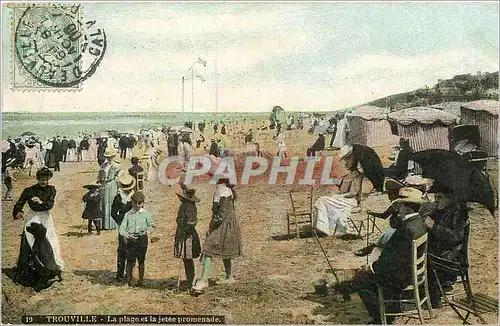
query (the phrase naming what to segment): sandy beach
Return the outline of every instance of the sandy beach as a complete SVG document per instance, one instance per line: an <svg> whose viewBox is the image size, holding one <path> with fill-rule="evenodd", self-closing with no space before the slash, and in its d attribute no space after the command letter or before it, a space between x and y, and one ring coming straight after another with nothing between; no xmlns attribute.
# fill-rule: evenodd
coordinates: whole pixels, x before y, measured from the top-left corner
<svg viewBox="0 0 500 326"><path fill-rule="evenodd" d="M3 286L2 313L4 323L20 323L22 314L210 314L224 315L227 323L319 323L362 324L369 318L358 295L353 295L351 301L345 301L339 296L318 297L314 295L313 281L326 276L332 282L334 276L326 272L329 268L314 237L286 239L286 211L290 205L288 191L299 186L280 183L270 186L263 177L237 187L238 199L236 209L243 236L243 256L234 261L236 283L231 285L214 285L204 294L198 297L175 293L180 262L173 257L173 241L179 202L175 194L176 189L157 182L147 182L145 187L146 207L154 216L160 241L149 246L146 264L146 280L143 288L131 288L115 281L117 230L103 231L100 236L88 235L80 217L82 212L81 198L84 193L83 185L96 179L98 168L97 163L61 163L61 172L56 172L51 182L57 189L56 203L52 212L61 244L62 255L65 261L64 280L41 292L15 284L9 277L16 264L23 223L12 219L12 209L15 202L2 202L2 282ZM498 220L490 216L486 209L475 204L471 214L470 268L473 290L498 297ZM343 240L336 237L322 237L320 240L335 268L356 268L366 263L365 258L354 257L353 252L365 245L366 240ZM215 186L202 182L194 185L201 200L198 206L198 231L203 241L210 220L211 198ZM317 138L303 130L285 132L285 139L291 155L305 156L305 150ZM363 211L355 217L361 219L366 216L365 209L384 210L389 203L386 195L367 195L371 190L371 184L365 180L364 187ZM275 155L273 136L276 131L268 130L257 133L256 138L267 158ZM435 324L455 324L461 322L448 306L435 311L436 318L428 322ZM241 126L228 127L239 160L244 151L242 135L236 134ZM18 181L14 185L14 198L18 198L24 188L35 183L35 178L17 174ZM315 185L314 198L337 192L337 187ZM338 151L326 151L325 155L334 155L333 176L341 176L344 172L339 168ZM221 279L223 272L222 261L215 261L213 279ZM386 167L390 148L375 148ZM497 315L486 315L487 321L497 325ZM260 123L243 125L244 130L255 129ZM196 274L200 274L200 264L196 260ZM490 172L497 183L497 171ZM124 160L122 167L127 167L131 164ZM382 221L379 226L386 227Z"/></svg>

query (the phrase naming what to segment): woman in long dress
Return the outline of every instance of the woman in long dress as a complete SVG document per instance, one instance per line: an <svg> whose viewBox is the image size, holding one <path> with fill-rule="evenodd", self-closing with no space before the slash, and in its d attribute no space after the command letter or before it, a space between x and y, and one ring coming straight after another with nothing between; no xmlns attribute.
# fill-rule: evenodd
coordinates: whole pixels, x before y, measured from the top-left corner
<svg viewBox="0 0 500 326"><path fill-rule="evenodd" d="M96 138L94 137L92 138L91 138L89 142L90 144L88 152L88 158L90 162L96 162L97 158L97 147L98 147Z"/></svg>
<svg viewBox="0 0 500 326"><path fill-rule="evenodd" d="M108 147L103 156L107 159L100 167L98 178L98 183L100 184L101 202L102 222L101 226L102 230L110 230L118 228L118 226L111 216L111 209L114 198L118 192L118 187L116 177L121 168L120 166L115 160L118 151L113 147Z"/></svg>
<svg viewBox="0 0 500 326"><path fill-rule="evenodd" d="M230 184L229 180L220 176L213 198L212 215L212 219L210 223L209 230L206 236L202 251L203 256L202 263L203 265L201 277L193 288L194 292L202 293L208 286L208 279L211 273L212 258L217 258L222 259L225 267L225 279L219 282L219 284L227 284L235 282L233 275L232 264L232 260L240 256L242 252L240 226L239 228L235 210L235 200L236 194L234 190L234 186Z"/></svg>
<svg viewBox="0 0 500 326"><path fill-rule="evenodd" d="M344 116L337 124L337 130L334 141L332 145L333 148L341 148L347 144L347 134L349 130L349 127L348 122L346 117Z"/></svg>
<svg viewBox="0 0 500 326"><path fill-rule="evenodd" d="M53 185L49 185L49 181L53 174L48 168L44 167L36 172L37 184L24 189L13 210L13 215L14 219L24 219L25 222L21 242L16 273L16 281L25 286L34 286L38 290L51 285L47 282L56 276L62 281L61 272L64 264L60 251L59 240L55 228L53 218L50 212L54 205L56 193L56 189ZM25 213L23 210L26 203L28 203L28 209Z"/></svg>
<svg viewBox="0 0 500 326"><path fill-rule="evenodd" d="M286 146L284 140L283 133L281 132L281 128L278 128L278 131L276 137L277 156L282 156L286 154Z"/></svg>

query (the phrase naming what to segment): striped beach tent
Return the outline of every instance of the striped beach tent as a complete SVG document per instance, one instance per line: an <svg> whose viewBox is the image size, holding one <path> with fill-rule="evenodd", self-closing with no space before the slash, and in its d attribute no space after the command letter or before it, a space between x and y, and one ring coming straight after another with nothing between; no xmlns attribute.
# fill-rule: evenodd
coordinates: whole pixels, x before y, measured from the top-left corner
<svg viewBox="0 0 500 326"><path fill-rule="evenodd" d="M461 124L469 124L478 125L481 139L481 147L487 152L490 157L498 157L498 126L499 102L494 100L479 100L470 102L462 103L461 108Z"/></svg>
<svg viewBox="0 0 500 326"><path fill-rule="evenodd" d="M392 134L390 124L387 119L387 116L390 110L374 106L362 106L353 110L353 112L346 115L350 130L348 137L348 143L365 145L370 147L385 146L391 146L399 142L399 138Z"/></svg>

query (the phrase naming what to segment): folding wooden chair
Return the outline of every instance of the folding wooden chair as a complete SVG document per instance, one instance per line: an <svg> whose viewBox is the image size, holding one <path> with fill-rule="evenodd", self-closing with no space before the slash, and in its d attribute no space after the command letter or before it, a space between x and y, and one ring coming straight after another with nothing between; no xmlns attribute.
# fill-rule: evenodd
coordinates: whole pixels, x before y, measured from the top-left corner
<svg viewBox="0 0 500 326"><path fill-rule="evenodd" d="M423 311L423 304L425 303L430 317L432 320L433 316L428 286L427 267L427 253L428 233L426 233L419 238L412 241L412 284L411 284L403 290L403 294L408 293L412 293L413 298L407 299L403 297L398 300L394 299L384 299L383 290L382 286L378 286L378 294L380 306L380 314L382 324L387 324L386 316L408 316L410 318L417 314L421 323L424 324ZM396 302L400 304L401 312L386 312L385 305L387 303L391 303ZM413 306L417 309L407 310L406 311L405 306L409 304ZM421 290L422 286L424 291L422 296ZM415 218L421 218L417 214Z"/></svg>
<svg viewBox="0 0 500 326"><path fill-rule="evenodd" d="M306 224L312 227L312 214L313 188L311 185L307 191L303 190L290 190L289 194L291 202L291 210L286 213L287 219L287 227L288 235L291 235L290 228L291 225L295 225L296 231L296 238L300 238L300 225Z"/></svg>
<svg viewBox="0 0 500 326"><path fill-rule="evenodd" d="M469 265L468 258L468 241L470 229L470 224L465 229L465 240L464 242L465 258L462 262L452 261L429 253L430 265L436 279L442 297L445 303L451 307L463 322L463 324L471 324L468 320L471 314L476 316L483 324L488 324L482 315L494 312L498 313L498 299L479 293L472 292L468 270ZM457 281L463 285L464 292L449 296L445 293L439 280L437 271L441 271L456 275L459 280Z"/></svg>

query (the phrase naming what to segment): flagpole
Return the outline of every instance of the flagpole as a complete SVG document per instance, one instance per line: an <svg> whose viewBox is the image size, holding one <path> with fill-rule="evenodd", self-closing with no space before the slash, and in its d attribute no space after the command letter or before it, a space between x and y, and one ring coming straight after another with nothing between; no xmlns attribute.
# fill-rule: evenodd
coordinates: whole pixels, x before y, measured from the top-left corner
<svg viewBox="0 0 500 326"><path fill-rule="evenodd" d="M217 116L219 104L219 92L218 83L217 58L215 61L215 112Z"/></svg>

